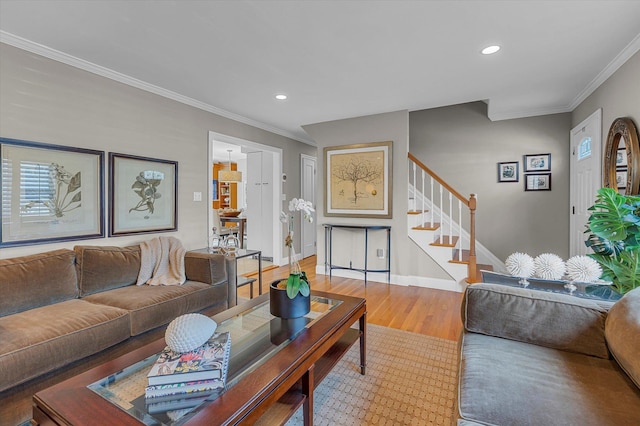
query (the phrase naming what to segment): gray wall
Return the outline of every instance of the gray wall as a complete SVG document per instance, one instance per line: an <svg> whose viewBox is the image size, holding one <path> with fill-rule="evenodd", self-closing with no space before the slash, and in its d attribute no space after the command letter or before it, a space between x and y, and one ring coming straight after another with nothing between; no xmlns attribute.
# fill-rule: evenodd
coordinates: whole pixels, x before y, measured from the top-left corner
<svg viewBox="0 0 640 426"><path fill-rule="evenodd" d="M572 128L578 124L599 108L603 108L602 129L602 148L605 148L609 128L615 119L621 117L631 117L635 123L637 128L640 124L640 52L637 52L610 77L579 105L572 113Z"/></svg>
<svg viewBox="0 0 640 426"><path fill-rule="evenodd" d="M208 132L212 131L284 149L283 170L293 183L300 180L300 154L317 155L314 147L165 98L4 44L0 44L0 135L4 137L172 160L179 161L178 212L178 232L167 234L177 236L188 249L206 246L208 202L192 202L195 190L207 195L209 175L207 164ZM154 234L138 235L1 249L0 259L58 248L70 248L77 244L114 245L120 246L137 243L151 238ZM300 188L287 188L289 197L299 196Z"/></svg>
<svg viewBox="0 0 640 426"><path fill-rule="evenodd" d="M473 192L478 195L477 219L477 240L502 260L515 251L525 252L533 256L549 251L567 259L569 252L569 143L570 113L491 122L487 117L487 106L483 101L459 105L413 112L409 113L410 133L410 152L466 197ZM552 191L524 192L523 154L551 153ZM497 183L497 162L520 161L519 182Z"/></svg>
<svg viewBox="0 0 640 426"><path fill-rule="evenodd" d="M434 261L421 251L415 249L415 245L407 236L408 191L407 186L407 160L409 128L409 115L407 110L308 125L302 127L318 145L318 176L324 176L324 161L323 148L330 146L336 146L372 142L393 141L393 193L392 197L393 209L393 219L324 217L324 178L319 178L317 189L318 199L317 212L318 224L328 223L349 224L377 224L390 225L392 229L391 269L393 275L412 276L424 276L434 278L451 279ZM359 232L334 231L333 259L335 263L346 267L351 260L354 267L362 267L364 257L363 234ZM384 268L386 261L375 258L375 248L385 248L384 233L372 234L369 245L369 268L374 269ZM318 265L324 264L324 240L323 227L318 228Z"/></svg>

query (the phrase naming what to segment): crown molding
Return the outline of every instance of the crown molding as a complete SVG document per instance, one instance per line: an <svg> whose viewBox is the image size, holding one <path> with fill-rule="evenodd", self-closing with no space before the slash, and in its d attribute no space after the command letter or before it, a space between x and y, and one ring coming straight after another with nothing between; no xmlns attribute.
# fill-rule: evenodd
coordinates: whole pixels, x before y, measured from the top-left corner
<svg viewBox="0 0 640 426"><path fill-rule="evenodd" d="M640 50L640 34L638 34L584 89L566 106L507 112L488 112L489 119L493 121L522 118L560 113L571 112L575 109L635 54ZM489 100L488 105L491 111L491 104Z"/></svg>
<svg viewBox="0 0 640 426"><path fill-rule="evenodd" d="M640 33L595 77L584 89L583 89L569 105L568 108L572 111L576 108L590 95L636 53L640 50Z"/></svg>
<svg viewBox="0 0 640 426"><path fill-rule="evenodd" d="M562 113L570 112L573 110L568 107L556 107L542 108L526 110L507 112L491 112L490 102L489 107L488 118L492 121L498 121L531 117L539 116Z"/></svg>
<svg viewBox="0 0 640 426"><path fill-rule="evenodd" d="M290 132L225 110L149 83L143 81L118 72L31 41L4 31L0 30L0 42L74 67L157 95L230 119L242 123L276 134L310 145L315 146L315 142L301 137Z"/></svg>

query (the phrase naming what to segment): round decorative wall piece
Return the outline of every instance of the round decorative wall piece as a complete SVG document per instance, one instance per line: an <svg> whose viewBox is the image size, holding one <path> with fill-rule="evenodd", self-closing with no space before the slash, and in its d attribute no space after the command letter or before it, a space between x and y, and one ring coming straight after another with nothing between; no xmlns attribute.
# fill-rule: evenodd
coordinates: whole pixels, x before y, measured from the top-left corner
<svg viewBox="0 0 640 426"><path fill-rule="evenodd" d="M603 186L620 191L624 190L625 195L636 195L640 193L640 147L637 129L633 121L627 117L615 119L610 128L607 139L604 156Z"/></svg>

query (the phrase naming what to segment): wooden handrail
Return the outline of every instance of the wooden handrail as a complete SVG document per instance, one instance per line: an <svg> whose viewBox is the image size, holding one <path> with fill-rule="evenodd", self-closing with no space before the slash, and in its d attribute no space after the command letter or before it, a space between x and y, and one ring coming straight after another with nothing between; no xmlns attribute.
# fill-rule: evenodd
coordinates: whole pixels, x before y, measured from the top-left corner
<svg viewBox="0 0 640 426"><path fill-rule="evenodd" d="M470 200L463 196L448 184L440 177L434 172L430 169L414 156L410 153L408 153L408 158L416 164L423 170L431 176L446 189L462 202L469 207Z"/></svg>
<svg viewBox="0 0 640 426"><path fill-rule="evenodd" d="M478 282L477 269L477 260L475 244L476 237L475 222L475 214L477 206L477 195L472 193L468 199L453 188L434 172L425 165L418 159L410 153L408 153L408 157L413 163L417 165L428 174L443 187L457 198L469 208L470 216L469 241L469 258L467 275L468 275L466 282L473 283Z"/></svg>

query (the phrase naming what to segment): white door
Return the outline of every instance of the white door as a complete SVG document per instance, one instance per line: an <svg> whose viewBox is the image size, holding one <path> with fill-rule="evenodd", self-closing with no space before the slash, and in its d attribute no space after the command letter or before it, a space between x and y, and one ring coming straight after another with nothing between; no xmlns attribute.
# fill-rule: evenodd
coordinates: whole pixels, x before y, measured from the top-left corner
<svg viewBox="0 0 640 426"><path fill-rule="evenodd" d="M316 207L316 196L315 192L316 184L316 158L304 155L302 155L301 160L302 165L301 172L301 195L304 200L311 201L314 207ZM317 215L313 214L314 222L312 223L303 220L302 227L302 257L304 258L316 254L316 243L317 235L316 231L317 225L315 221Z"/></svg>
<svg viewBox="0 0 640 426"><path fill-rule="evenodd" d="M571 156L570 167L570 256L586 254L590 251L584 244L587 236L584 232L590 213L587 209L594 204L597 193L602 184L601 124L603 111L599 109L590 116L571 130L570 141Z"/></svg>
<svg viewBox="0 0 640 426"><path fill-rule="evenodd" d="M273 246L274 230L273 213L274 188L272 175L274 166L273 161L273 154L265 152L248 152L247 157L247 175L246 202L247 208L245 214L247 218L248 237L247 248L253 250L261 250L263 258L274 258Z"/></svg>
<svg viewBox="0 0 640 426"><path fill-rule="evenodd" d="M247 236L248 238L246 248L253 250L261 250L261 227L260 223L261 219L262 203L262 190L261 183L262 179L261 168L261 152L247 152L246 195L246 208L245 215L247 219Z"/></svg>

